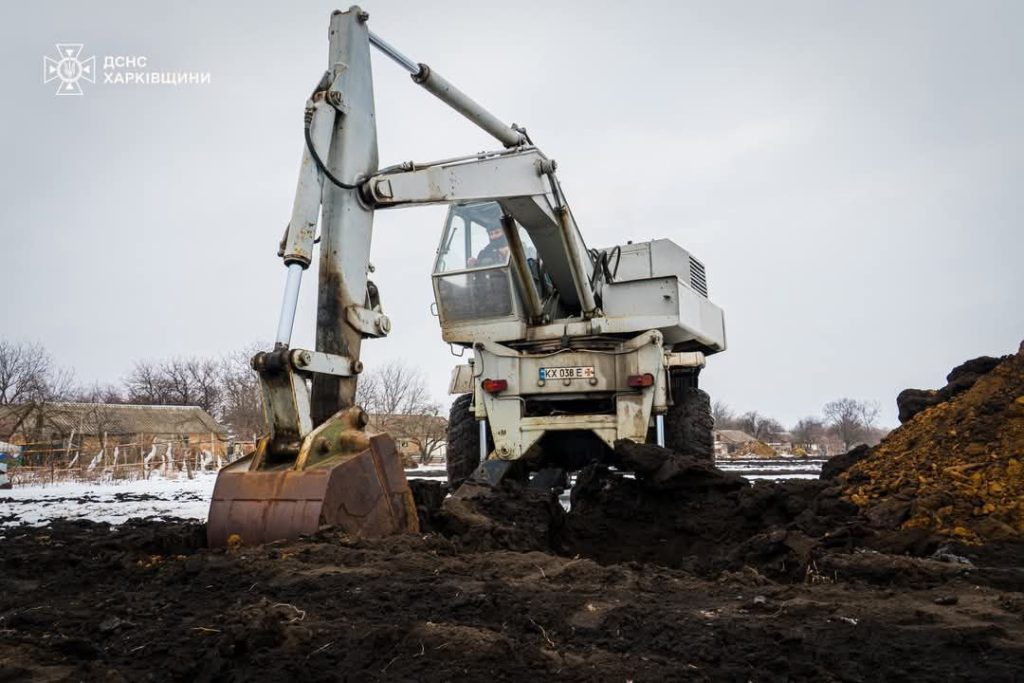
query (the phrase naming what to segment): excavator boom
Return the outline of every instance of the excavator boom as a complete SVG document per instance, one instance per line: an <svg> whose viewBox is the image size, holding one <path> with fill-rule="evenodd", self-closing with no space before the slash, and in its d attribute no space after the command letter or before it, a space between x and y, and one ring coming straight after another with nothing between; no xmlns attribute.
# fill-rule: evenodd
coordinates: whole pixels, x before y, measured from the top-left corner
<svg viewBox="0 0 1024 683"><path fill-rule="evenodd" d="M368 416L355 404L361 342L366 337L386 335L391 324L374 303L374 287L367 279L373 215L353 190L324 178L365 178L377 171L377 144L367 14L355 7L331 15L328 68L306 105L306 139L292 214L281 252L288 272L274 350L255 355L252 363L260 379L268 433L260 439L255 452L221 470L212 496L207 537L212 547L232 543L257 544L311 533L325 525L337 526L349 532L369 537L419 530L415 506L393 439L386 435L367 435ZM320 241L315 351L289 347L303 271L311 265L318 224Z"/></svg>

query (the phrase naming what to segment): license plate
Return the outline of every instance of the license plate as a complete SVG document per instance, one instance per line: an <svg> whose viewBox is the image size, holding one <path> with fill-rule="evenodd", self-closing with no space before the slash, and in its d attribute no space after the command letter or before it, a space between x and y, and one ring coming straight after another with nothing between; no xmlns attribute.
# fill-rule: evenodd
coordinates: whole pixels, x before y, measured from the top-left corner
<svg viewBox="0 0 1024 683"><path fill-rule="evenodd" d="M539 379L545 381L550 380L567 379L571 380L596 378L596 374L594 366L578 366L574 367L562 367L540 368L539 373Z"/></svg>

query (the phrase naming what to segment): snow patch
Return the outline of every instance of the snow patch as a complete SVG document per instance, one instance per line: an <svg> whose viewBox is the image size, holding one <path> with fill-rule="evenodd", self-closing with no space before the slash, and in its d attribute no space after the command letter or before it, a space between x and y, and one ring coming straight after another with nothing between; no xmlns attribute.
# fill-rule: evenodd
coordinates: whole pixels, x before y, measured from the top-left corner
<svg viewBox="0 0 1024 683"><path fill-rule="evenodd" d="M44 525L57 518L81 519L118 524L134 517L173 517L205 521L216 476L214 472L196 472L193 479L152 476L148 479L105 482L59 482L52 484L17 487L0 493L0 526L10 526L19 524Z"/></svg>

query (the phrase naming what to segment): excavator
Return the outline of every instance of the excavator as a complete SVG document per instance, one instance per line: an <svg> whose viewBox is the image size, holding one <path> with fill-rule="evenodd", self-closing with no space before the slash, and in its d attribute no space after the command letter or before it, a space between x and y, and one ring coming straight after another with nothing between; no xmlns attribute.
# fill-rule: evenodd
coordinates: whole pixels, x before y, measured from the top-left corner
<svg viewBox="0 0 1024 683"><path fill-rule="evenodd" d="M524 128L504 123L426 64L414 62L368 29L368 14L356 5L330 17L328 67L305 104L303 153L291 216L278 253L288 269L274 347L251 359L260 382L267 429L253 453L222 468L215 483L208 523L209 545L257 544L309 534L328 524L365 538L418 531L416 506L392 437L367 431L369 417L355 402L362 340L386 337L392 330L377 287L369 278L373 218L377 210L440 204L449 206L431 276L442 341L473 354L452 371L449 393L455 395L449 418L446 453L448 481L456 496L470 484L496 485L511 476L541 487L565 487L567 474L605 456L621 439L712 457L712 418L707 394L697 387L707 356L726 350L723 311L708 299L706 271L699 259L666 238L597 249L586 246L556 173L557 164L536 146ZM495 138L501 149L423 163L407 162L379 169L371 61L371 47L408 72L414 82ZM302 275L318 259L318 280L315 349L292 348L291 340Z"/></svg>

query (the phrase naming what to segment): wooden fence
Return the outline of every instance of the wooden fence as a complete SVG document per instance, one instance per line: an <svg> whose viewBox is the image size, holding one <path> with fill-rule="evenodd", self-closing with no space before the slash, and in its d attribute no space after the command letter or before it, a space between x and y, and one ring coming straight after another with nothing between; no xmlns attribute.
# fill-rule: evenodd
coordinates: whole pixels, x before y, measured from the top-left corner
<svg viewBox="0 0 1024 683"><path fill-rule="evenodd" d="M154 475L169 477L183 475L191 479L197 472L215 471L225 464L255 449L255 441L235 441L226 457L218 453L216 437L211 437L211 441L157 440L150 442L120 443L90 450L76 447L54 447L49 443L24 445L21 457L9 464L8 475L14 486L72 481L95 481L147 479Z"/></svg>

